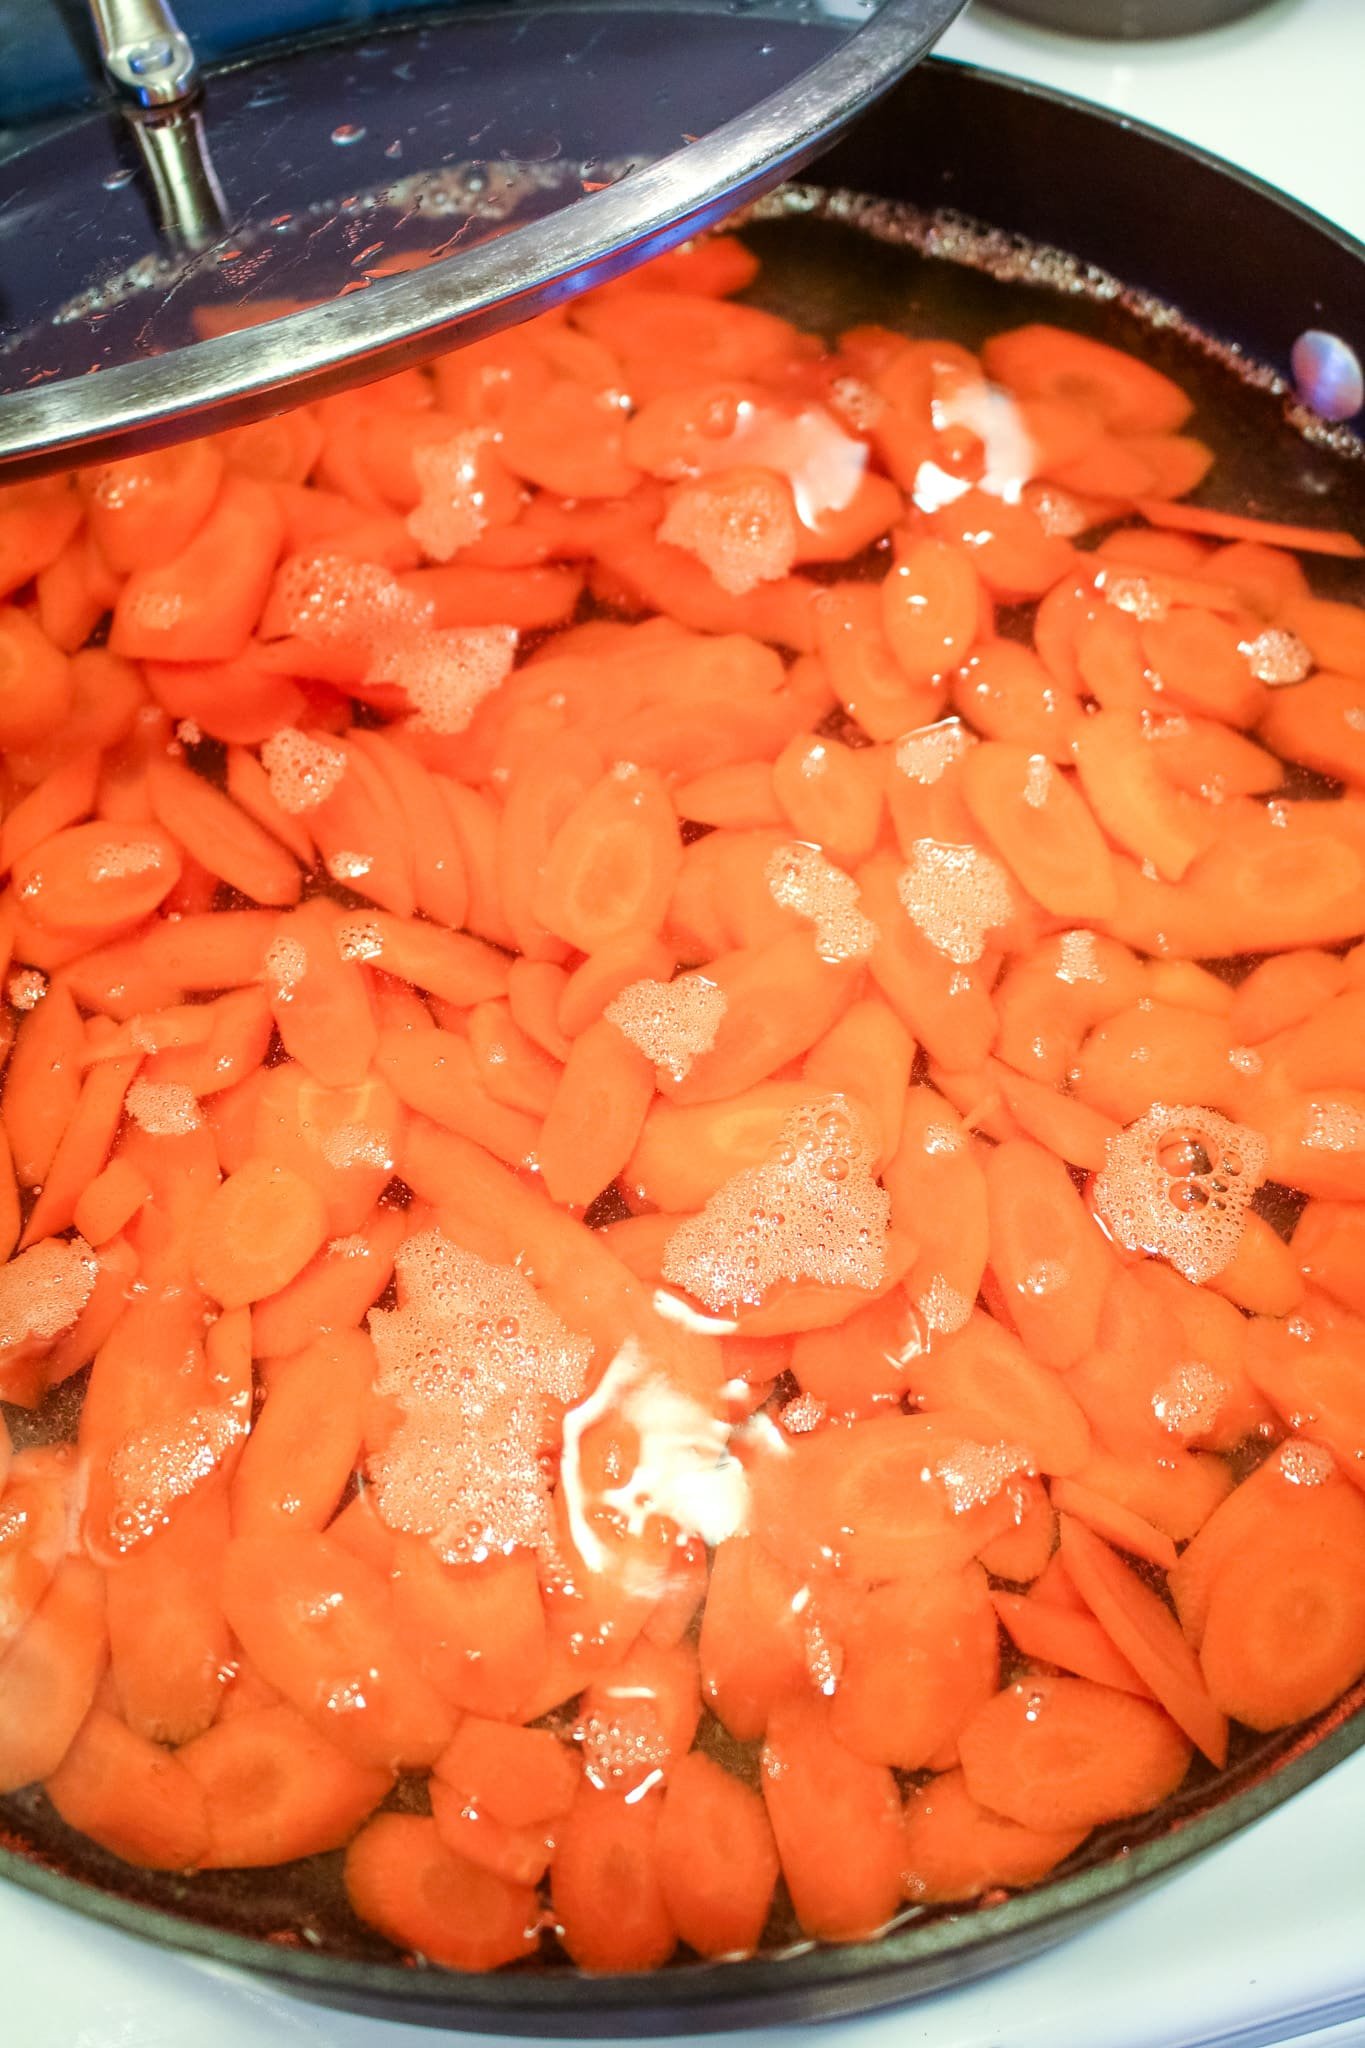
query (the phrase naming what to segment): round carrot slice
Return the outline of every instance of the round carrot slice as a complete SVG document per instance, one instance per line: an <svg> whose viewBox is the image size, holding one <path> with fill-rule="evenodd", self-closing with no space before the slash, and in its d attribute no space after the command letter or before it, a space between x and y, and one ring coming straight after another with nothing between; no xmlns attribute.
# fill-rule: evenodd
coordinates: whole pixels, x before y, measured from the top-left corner
<svg viewBox="0 0 1365 2048"><path fill-rule="evenodd" d="M244 1306L278 1292L305 1267L324 1242L328 1228L326 1203L317 1188L294 1171L258 1154L229 1176L206 1202L194 1234L191 1253L195 1277L204 1290L225 1308Z"/></svg>
<svg viewBox="0 0 1365 2048"><path fill-rule="evenodd" d="M1191 1755L1191 1743L1158 1706L1132 1695L1076 1677L1027 1677L995 1694L964 1728L959 1745L966 1786L974 1798L990 1810L1025 1827L1046 1830L1087 1828L1151 1810L1177 1789L1185 1774Z"/></svg>
<svg viewBox="0 0 1365 2048"><path fill-rule="evenodd" d="M182 863L173 839L155 826L91 821L61 831L25 855L14 868L14 889L28 916L44 929L98 933L140 920L157 908L179 880Z"/></svg>

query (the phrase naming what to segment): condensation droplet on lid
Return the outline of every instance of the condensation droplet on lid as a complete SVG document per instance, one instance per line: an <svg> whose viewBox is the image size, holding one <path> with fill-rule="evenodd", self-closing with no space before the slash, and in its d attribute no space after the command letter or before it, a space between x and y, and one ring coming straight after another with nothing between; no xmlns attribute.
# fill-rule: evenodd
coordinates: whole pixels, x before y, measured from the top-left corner
<svg viewBox="0 0 1365 2048"><path fill-rule="evenodd" d="M1352 419L1365 405L1365 370L1356 351L1340 337L1324 330L1307 330L1298 337L1291 352L1291 368L1299 397L1323 419L1335 424Z"/></svg>

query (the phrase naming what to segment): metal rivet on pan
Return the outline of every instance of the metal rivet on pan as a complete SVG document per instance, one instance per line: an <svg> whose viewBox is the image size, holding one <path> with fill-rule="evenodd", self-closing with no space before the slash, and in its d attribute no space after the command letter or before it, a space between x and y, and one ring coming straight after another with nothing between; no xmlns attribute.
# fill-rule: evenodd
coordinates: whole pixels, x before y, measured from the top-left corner
<svg viewBox="0 0 1365 2048"><path fill-rule="evenodd" d="M1358 354L1338 336L1321 330L1309 330L1300 335L1292 348L1291 365L1299 397L1324 419L1339 423L1350 419L1365 406L1365 376Z"/></svg>

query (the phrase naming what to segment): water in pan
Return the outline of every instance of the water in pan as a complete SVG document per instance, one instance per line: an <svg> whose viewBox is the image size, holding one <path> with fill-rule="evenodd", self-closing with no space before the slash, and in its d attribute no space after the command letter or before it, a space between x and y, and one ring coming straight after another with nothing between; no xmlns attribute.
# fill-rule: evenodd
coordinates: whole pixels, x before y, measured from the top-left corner
<svg viewBox="0 0 1365 2048"><path fill-rule="evenodd" d="M1216 450L1223 493L1254 515L1290 520L1325 516L1340 526L1358 523L1365 490L1359 443L1286 416L1285 396L1273 378L1200 341L1161 309L1128 298L1110 281L940 222L929 236L920 217L848 198L801 193L764 206L746 225L746 235L764 263L761 280L748 297L828 336L864 321L975 345L989 333L1031 318L1055 318L1133 350L1179 378L1197 399L1199 430ZM222 1929L350 1957L383 1960L397 1952L350 1914L341 1882L339 1854L257 1873L206 1873L193 1877L134 1871L64 1826L40 1792L27 1792L0 1802L0 1843L90 1884ZM1294 1732L1261 1738L1240 1730L1225 1773L1199 1764L1177 1798L1148 1820L1102 1830L1062 1867L1063 1872L1112 1858L1259 1778L1301 1740ZM58 1440L73 1434L83 1383L77 1379L37 1411L5 1410L16 1444ZM758 1778L755 1749L737 1743L707 1715L699 1742L751 1784ZM1365 581L1356 563L1325 562L1314 567L1320 594L1365 600ZM781 1893L762 1944L766 1953L785 1954L807 1945ZM399 1811L426 1810L422 1782L403 1778L388 1803ZM1286 1190L1277 1210L1273 1191L1262 1207L1278 1228L1295 1212ZM564 1960L549 1946L528 1969L560 1969ZM1221 963L1234 976L1251 963Z"/></svg>

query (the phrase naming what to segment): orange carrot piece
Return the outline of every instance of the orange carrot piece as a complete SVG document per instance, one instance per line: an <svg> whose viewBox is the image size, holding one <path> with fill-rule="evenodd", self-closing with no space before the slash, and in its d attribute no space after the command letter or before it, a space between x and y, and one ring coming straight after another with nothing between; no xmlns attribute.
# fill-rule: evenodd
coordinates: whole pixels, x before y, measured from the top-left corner
<svg viewBox="0 0 1365 2048"><path fill-rule="evenodd" d="M856 749L808 734L790 741L772 765L772 784L782 812L798 838L819 845L830 859L840 866L854 866L872 853L879 837L884 807L885 759L877 749Z"/></svg>
<svg viewBox="0 0 1365 2048"><path fill-rule="evenodd" d="M709 1102L734 1095L764 1080L789 1061L803 1054L832 1027L852 996L857 979L857 962L822 960L808 932L803 929L770 945L750 947L724 956L707 967L706 980L721 988L726 1004L712 1048L698 1056L682 1080L663 1068L657 1070L659 1088L672 1100L683 1103Z"/></svg>
<svg viewBox="0 0 1365 2048"><path fill-rule="evenodd" d="M1228 1737L1227 1720L1210 1698L1196 1658L1168 1607L1083 1523L1061 1515L1061 1546L1071 1579L1115 1647L1132 1664L1173 1719L1219 1769L1226 1762Z"/></svg>
<svg viewBox="0 0 1365 2048"><path fill-rule="evenodd" d="M1158 746L1149 738L1143 716L1135 709L1103 709L1086 719L1077 732L1076 752L1081 786L1100 825L1119 846L1139 860L1151 862L1166 881L1179 881L1194 861L1213 843L1218 831L1217 815L1208 804L1173 786L1164 771Z"/></svg>
<svg viewBox="0 0 1365 2048"><path fill-rule="evenodd" d="M976 635L980 610L980 586L974 565L965 550L938 539L920 539L908 545L882 586L882 622L891 651L909 684L921 688L951 673L964 660Z"/></svg>
<svg viewBox="0 0 1365 2048"><path fill-rule="evenodd" d="M276 939L270 942L266 964L275 1022L287 1052L326 1086L345 1086L363 1080L379 1042L371 999L360 963L367 956L370 942L364 920L348 919L321 900L314 899L279 921Z"/></svg>
<svg viewBox="0 0 1365 2048"><path fill-rule="evenodd" d="M984 1162L990 1224L990 1264L1006 1293L1011 1313L1027 1346L1042 1363L1064 1369L1084 1356L1094 1344L1104 1292L1112 1270L1112 1255L1060 1161L1026 1140L1011 1140L989 1153ZM1033 1277L1044 1261L1059 1272L1058 1284L1040 1293Z"/></svg>
<svg viewBox="0 0 1365 2048"><path fill-rule="evenodd" d="M1003 639L979 643L952 681L953 707L987 738L1020 746L1062 766L1070 761L1076 733L1083 721L1078 690L1062 686L1037 654L1019 643Z"/></svg>
<svg viewBox="0 0 1365 2048"><path fill-rule="evenodd" d="M969 1564L964 1570L924 1582L909 1580L846 1596L834 1612L844 1661L828 1715L832 1737L859 1758L904 1769L921 1769L953 1743L971 1715L994 1691L999 1681L997 1627L983 1569Z"/></svg>
<svg viewBox="0 0 1365 2048"><path fill-rule="evenodd" d="M274 1527L321 1530L328 1523L360 1454L366 1407L376 1367L369 1337L358 1330L322 1337L298 1355L271 1361L265 1405L255 1420L232 1482L231 1507L234 1536L267 1536Z"/></svg>
<svg viewBox="0 0 1365 2048"><path fill-rule="evenodd" d="M847 1095L859 1101L868 1111L879 1141L877 1152L882 1165L895 1155L901 1138L905 1104L915 1052L914 1042L904 1024L888 1004L873 995L853 1003L807 1054L802 1065L802 1078L815 1092Z"/></svg>
<svg viewBox="0 0 1365 2048"><path fill-rule="evenodd" d="M106 1661L103 1574L85 1558L69 1557L59 1567L41 1604L16 1644L0 1660L0 1792L10 1792L51 1777L62 1762L93 1703Z"/></svg>
<svg viewBox="0 0 1365 2048"><path fill-rule="evenodd" d="M928 680L915 681L898 660L883 622L883 593L876 585L849 584L833 586L820 594L814 608L815 640L831 684L845 710L874 741L890 741L938 716L944 692L941 670L932 672Z"/></svg>
<svg viewBox="0 0 1365 2048"><path fill-rule="evenodd" d="M392 1589L395 1619L407 1642L420 1657L425 1678L450 1706L477 1715L513 1720L542 1679L547 1657L546 1620L533 1560L522 1551L474 1564L447 1564L424 1538L400 1537L395 1544Z"/></svg>
<svg viewBox="0 0 1365 2048"><path fill-rule="evenodd" d="M1255 675L1241 647L1242 627L1207 610L1179 605L1165 615L1140 623L1139 636L1149 669L1170 698L1183 707L1236 726L1255 725L1265 706L1269 692Z"/></svg>
<svg viewBox="0 0 1365 2048"><path fill-rule="evenodd" d="M78 1200L105 1165L121 1119L125 1094L140 1064L140 1054L99 1063L88 1069L77 1103L59 1141L37 1199L20 1240L22 1249L71 1225Z"/></svg>
<svg viewBox="0 0 1365 2048"><path fill-rule="evenodd" d="M74 683L68 658L52 643L31 614L14 606L0 607L0 744L6 751L30 748L53 739L61 732L73 701Z"/></svg>
<svg viewBox="0 0 1365 2048"><path fill-rule="evenodd" d="M1079 1677L1036 1675L1005 1688L980 1709L959 1738L966 1787L983 1805L1023 1826L1044 1829L1086 1828L1153 1809L1172 1793L1183 1779L1192 1753L1188 1739L1156 1704Z"/></svg>
<svg viewBox="0 0 1365 2048"><path fill-rule="evenodd" d="M324 1242L327 1228L325 1208L319 1192L299 1175L258 1155L223 1181L206 1204L195 1227L192 1254L195 1277L207 1293L227 1309L249 1305L279 1291L300 1273Z"/></svg>
<svg viewBox="0 0 1365 2048"><path fill-rule="evenodd" d="M613 1024L601 1019L585 1028L574 1041L544 1121L536 1147L540 1168L552 1198L571 1207L586 1207L619 1175L634 1152L655 1092L654 1067Z"/></svg>
<svg viewBox="0 0 1365 2048"><path fill-rule="evenodd" d="M1004 1104L1022 1133L1071 1165L1098 1172L1105 1165L1110 1141L1119 1134L1119 1124L1086 1105L996 1061L990 1062L988 1071L998 1085Z"/></svg>
<svg viewBox="0 0 1365 2048"><path fill-rule="evenodd" d="M355 1914L401 1949L414 1951L430 1962L458 1970L491 1970L531 1955L537 1947L539 1912L533 1888L513 1885L457 1855L445 1845L433 1820L412 1814L388 1813L375 1816L350 1845L344 1866L347 1894Z"/></svg>
<svg viewBox="0 0 1365 2048"><path fill-rule="evenodd" d="M252 646L238 660L178 662L150 660L142 668L150 695L172 719L198 728L202 733L231 745L257 746L283 728L294 726L304 714L306 698L297 683L260 663Z"/></svg>
<svg viewBox="0 0 1365 2048"><path fill-rule="evenodd" d="M19 590L59 555L82 522L82 503L70 475L60 475L8 486L0 494L0 596Z"/></svg>
<svg viewBox="0 0 1365 2048"><path fill-rule="evenodd" d="M14 865L13 882L28 915L40 929L102 936L118 927L134 924L155 910L175 885L181 870L181 857L172 839L154 826L90 821L61 830L21 857Z"/></svg>
<svg viewBox="0 0 1365 2048"><path fill-rule="evenodd" d="M979 1424L986 1441L997 1437L1026 1449L1037 1468L1050 1474L1074 1472L1085 1465L1091 1455L1091 1435L1085 1416L1058 1376L1034 1360L1010 1331L979 1311L974 1311L961 1329L936 1341L930 1353L911 1367L911 1379L925 1412L945 1411Z"/></svg>
<svg viewBox="0 0 1365 2048"><path fill-rule="evenodd" d="M207 519L177 553L161 565L136 569L125 584L116 605L110 643L114 652L131 658L175 661L235 659L243 653L263 608L282 539L282 521L270 488L244 476L227 478Z"/></svg>
<svg viewBox="0 0 1365 2048"><path fill-rule="evenodd" d="M991 1812L972 1798L960 1769L936 1777L912 1793L905 1808L904 1879L906 1897L916 1905L966 1901L1001 1887L1024 1887L1037 1882L1081 1845L1086 1828L1028 1829Z"/></svg>
<svg viewBox="0 0 1365 2048"><path fill-rule="evenodd" d="M665 1906L683 1941L702 1956L731 1958L753 1953L759 1946L779 1872L778 1853L761 1798L711 1758L695 1750L678 1761L665 1788L657 1840L660 1878Z"/></svg>
<svg viewBox="0 0 1365 2048"><path fill-rule="evenodd" d="M995 1591L991 1596L997 1616L1020 1651L1034 1662L1054 1665L1064 1672L1143 1697L1154 1697L1150 1687L1121 1653L1088 1609L1063 1606L1034 1595L1026 1597Z"/></svg>
<svg viewBox="0 0 1365 2048"><path fill-rule="evenodd" d="M550 1730L521 1728L470 1714L461 1721L451 1745L435 1763L434 1773L442 1782L496 1820L514 1829L558 1818L571 1807L581 1778L581 1767L572 1749Z"/></svg>
<svg viewBox="0 0 1365 2048"><path fill-rule="evenodd" d="M223 454L214 440L202 437L152 452L94 466L79 475L92 535L106 561L120 576L166 564L183 551L206 521L217 499L224 474Z"/></svg>
<svg viewBox="0 0 1365 2048"><path fill-rule="evenodd" d="M551 1901L567 1951L582 1970L621 1972L656 1968L668 1961L679 1935L665 1900L658 1840L662 1800L657 1790L633 1801L598 1789L586 1779L561 1827L551 1878Z"/></svg>
<svg viewBox="0 0 1365 2048"><path fill-rule="evenodd" d="M1151 1525L1130 1508L1071 1477L1061 1477L1053 1481L1052 1498L1058 1510L1119 1548L1139 1557L1165 1571L1173 1567L1177 1558L1176 1545L1164 1531Z"/></svg>
<svg viewBox="0 0 1365 2048"><path fill-rule="evenodd" d="M1055 396L1090 405L1110 429L1119 433L1165 433L1178 431L1192 411L1192 403L1176 384L1133 355L1065 329L1041 322L996 334L985 343L980 356L987 376L1012 390L1031 397Z"/></svg>
<svg viewBox="0 0 1365 2048"><path fill-rule="evenodd" d="M360 1763L320 1735L293 1707L277 1701L233 1712L179 1751L179 1762L199 1786L205 1807L208 1840L198 1860L200 1868L259 1868L343 1848L388 1792L392 1778L386 1769Z"/></svg>
<svg viewBox="0 0 1365 2048"><path fill-rule="evenodd" d="M542 925L579 950L588 954L628 931L656 931L664 917L681 860L676 811L661 778L651 770L612 771L589 789L564 819L545 852L533 898L533 910Z"/></svg>
<svg viewBox="0 0 1365 2048"><path fill-rule="evenodd" d="M45 1792L66 1823L135 1867L174 1871L199 1868L208 1841L208 1820L202 1790L180 1760L158 1744L126 1727L115 1715L96 1706L87 1717L57 1771L45 1781Z"/></svg>
<svg viewBox="0 0 1365 2048"><path fill-rule="evenodd" d="M407 1231L404 1211L381 1203L355 1234L329 1241L310 1263L279 1292L254 1303L251 1312L252 1348L260 1359L292 1355L304 1349L320 1333L352 1330L384 1291L392 1275L394 1254Z"/></svg>
<svg viewBox="0 0 1365 2048"><path fill-rule="evenodd" d="M283 906L297 902L302 883L296 859L226 796L175 760L155 758L148 767L148 794L158 821L200 865L241 894L262 905Z"/></svg>
<svg viewBox="0 0 1365 2048"><path fill-rule="evenodd" d="M69 990L60 982L51 985L42 1001L21 1022L5 1073L3 1097L4 1122L18 1181L29 1188L45 1181L57 1148L81 1094L81 1060L85 1045L84 1027Z"/></svg>
<svg viewBox="0 0 1365 2048"><path fill-rule="evenodd" d="M1000 741L988 741L969 750L962 765L963 794L977 824L997 848L1023 887L1054 916L1073 920L1102 919L1111 914L1117 900L1110 855L1088 806L1071 783L1043 757Z"/></svg>
<svg viewBox="0 0 1365 2048"><path fill-rule="evenodd" d="M412 1031L400 1026L380 1032L373 1068L407 1106L450 1130L475 1141L511 1165L520 1166L535 1154L540 1127L536 1119L496 1101L483 1087L473 1051L465 1038L436 1028Z"/></svg>
<svg viewBox="0 0 1365 2048"><path fill-rule="evenodd" d="M0 870L8 869L53 835L86 819L93 808L100 764L100 753L93 748L75 752L9 810L0 833Z"/></svg>
<svg viewBox="0 0 1365 2048"><path fill-rule="evenodd" d="M255 1666L313 1726L359 1762L393 1769L431 1764L448 1744L452 1730L451 1714L427 1682L389 1615L388 1588L380 1577L329 1538L313 1532L272 1530L268 1536L237 1538L229 1545L224 1568L223 1605L229 1622Z"/></svg>
<svg viewBox="0 0 1365 2048"><path fill-rule="evenodd" d="M228 1535L227 1490L219 1483L201 1486L181 1504L167 1528L111 1566L106 1579L111 1678L121 1714L130 1729L151 1742L178 1744L191 1740L211 1724L220 1708L233 1645L220 1605L219 1584Z"/></svg>
<svg viewBox="0 0 1365 2048"><path fill-rule="evenodd" d="M832 1734L829 1704L816 1696L793 1696L776 1703L769 1718L761 1765L762 1789L784 1876L800 1925L814 1939L849 1940L873 1936L892 1918L900 1899L902 1807L894 1776L886 1766L853 1756Z"/></svg>
<svg viewBox="0 0 1365 2048"><path fill-rule="evenodd" d="M1139 499L1136 509L1152 526L1208 536L1222 540L1254 542L1265 546L1353 559L1365 556L1365 547L1354 535L1340 530L1272 522L1198 506Z"/></svg>
<svg viewBox="0 0 1365 2048"><path fill-rule="evenodd" d="M704 1693L709 1706L736 1740L749 1741L762 1735L777 1700L808 1682L804 1628L791 1603L799 1590L799 1579L749 1536L732 1536L716 1548L706 1606L703 1610L699 1645Z"/></svg>

